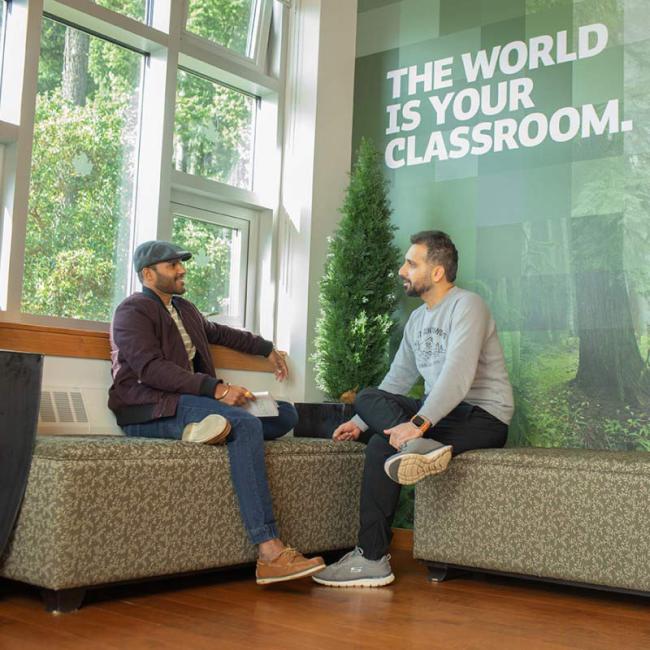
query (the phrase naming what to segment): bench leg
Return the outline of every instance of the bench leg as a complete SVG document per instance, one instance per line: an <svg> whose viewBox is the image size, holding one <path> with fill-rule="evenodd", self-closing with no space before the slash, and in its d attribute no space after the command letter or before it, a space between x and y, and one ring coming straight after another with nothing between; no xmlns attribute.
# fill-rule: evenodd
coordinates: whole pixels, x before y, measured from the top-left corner
<svg viewBox="0 0 650 650"><path fill-rule="evenodd" d="M444 581L447 577L449 570L447 565L441 564L427 563L428 575L428 580L431 582L440 582Z"/></svg>
<svg viewBox="0 0 650 650"><path fill-rule="evenodd" d="M48 612L55 613L68 613L79 609L84 599L86 592L86 588L72 588L68 589L56 590L42 589L42 596L45 608Z"/></svg>
<svg viewBox="0 0 650 650"><path fill-rule="evenodd" d="M440 582L458 577L469 572L455 567L449 567L447 564L428 562L426 564L428 571L428 580L431 582Z"/></svg>

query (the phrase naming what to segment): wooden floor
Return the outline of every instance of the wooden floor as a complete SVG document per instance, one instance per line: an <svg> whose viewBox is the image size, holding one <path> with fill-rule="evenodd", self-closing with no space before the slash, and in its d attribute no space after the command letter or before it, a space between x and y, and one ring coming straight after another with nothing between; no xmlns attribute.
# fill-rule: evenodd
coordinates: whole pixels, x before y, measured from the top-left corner
<svg viewBox="0 0 650 650"><path fill-rule="evenodd" d="M91 591L83 608L75 613L55 616L43 610L36 590L6 581L0 581L0 650L79 648L90 649L119 648L139 649L274 648L298 649L317 648L431 648L488 650L493 648L554 649L596 648L605 650L650 649L650 599L474 574L437 584L427 583L425 569L405 551L395 551L392 562L398 580L390 587L378 589L332 589L319 586L307 579L264 588L256 587L249 569Z"/></svg>

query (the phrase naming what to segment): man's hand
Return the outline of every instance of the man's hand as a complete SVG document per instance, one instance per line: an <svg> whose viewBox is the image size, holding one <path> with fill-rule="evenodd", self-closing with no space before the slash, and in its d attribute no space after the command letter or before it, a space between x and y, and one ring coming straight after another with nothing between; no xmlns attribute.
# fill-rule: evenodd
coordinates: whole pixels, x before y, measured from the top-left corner
<svg viewBox="0 0 650 650"><path fill-rule="evenodd" d="M403 444L409 440L423 436L423 433L420 429L410 422L405 422L389 429L384 430L384 434L390 437L389 442L395 449L399 450L402 444Z"/></svg>
<svg viewBox="0 0 650 650"><path fill-rule="evenodd" d="M274 364L275 368L275 376L278 381L282 381L288 377L288 367L285 358L286 354L279 351L274 348L273 349L267 358Z"/></svg>
<svg viewBox="0 0 650 650"><path fill-rule="evenodd" d="M248 401L256 399L252 392L245 387L220 383L216 387L214 395L215 398L225 404L231 406L244 406Z"/></svg>
<svg viewBox="0 0 650 650"><path fill-rule="evenodd" d="M333 440L340 441L357 440L361 434L361 430L351 419L337 427L332 436Z"/></svg>

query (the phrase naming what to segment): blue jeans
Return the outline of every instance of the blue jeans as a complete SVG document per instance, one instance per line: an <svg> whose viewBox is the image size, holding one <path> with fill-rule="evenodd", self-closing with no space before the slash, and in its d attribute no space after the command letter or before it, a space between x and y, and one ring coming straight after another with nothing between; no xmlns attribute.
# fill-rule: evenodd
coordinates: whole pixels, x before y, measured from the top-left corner
<svg viewBox="0 0 650 650"><path fill-rule="evenodd" d="M227 441L233 486L238 499L243 522L252 543L258 544L278 537L277 525L274 517L264 458L264 440L272 440L285 434L297 424L298 417L295 407L288 402L278 402L279 415L275 417L256 418L242 408L227 405L212 398L192 395L181 395L175 415L139 424L125 425L123 429L127 436L180 439L186 424L198 422L211 414L219 414L228 419L232 428Z"/></svg>

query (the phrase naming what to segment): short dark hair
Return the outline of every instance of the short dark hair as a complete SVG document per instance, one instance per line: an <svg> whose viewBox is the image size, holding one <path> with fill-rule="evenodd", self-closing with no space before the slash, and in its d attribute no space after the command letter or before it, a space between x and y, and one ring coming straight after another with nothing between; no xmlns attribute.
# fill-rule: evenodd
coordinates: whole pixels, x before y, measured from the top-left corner
<svg viewBox="0 0 650 650"><path fill-rule="evenodd" d="M142 285L144 281L144 270L147 268L154 270L154 272L156 271L155 266L157 265L153 264L155 265L151 265L144 267L140 270L136 272L139 280Z"/></svg>
<svg viewBox="0 0 650 650"><path fill-rule="evenodd" d="M410 240L411 244L422 244L426 246L427 250L427 257L430 262L444 267L446 278L449 282L454 282L456 278L458 266L458 251L449 236L445 232L429 230L419 232L411 236Z"/></svg>

